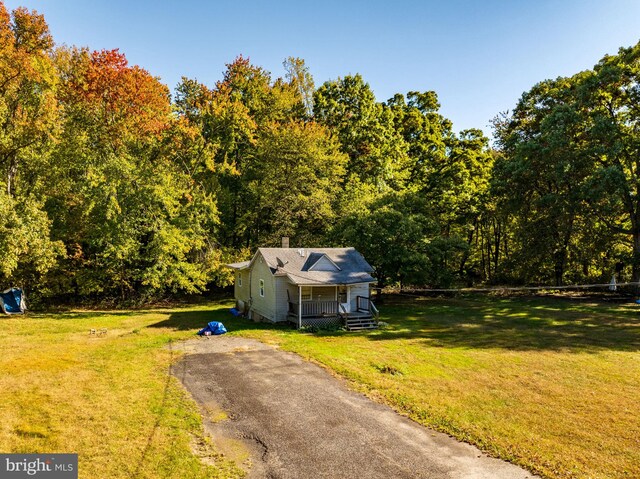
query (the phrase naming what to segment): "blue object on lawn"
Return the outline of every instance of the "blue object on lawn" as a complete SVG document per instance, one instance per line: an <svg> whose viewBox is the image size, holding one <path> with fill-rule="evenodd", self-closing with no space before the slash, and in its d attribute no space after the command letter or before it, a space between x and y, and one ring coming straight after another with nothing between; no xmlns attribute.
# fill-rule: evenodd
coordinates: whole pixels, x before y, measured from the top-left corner
<svg viewBox="0 0 640 479"><path fill-rule="evenodd" d="M231 308L230 311L236 317L241 315L241 313L238 309L234 308Z"/></svg>
<svg viewBox="0 0 640 479"><path fill-rule="evenodd" d="M640 304L640 299L639 299L635 301L636 304Z"/></svg>
<svg viewBox="0 0 640 479"><path fill-rule="evenodd" d="M206 335L207 330L212 335L220 335L226 333L227 331L223 324L219 322L214 321L208 323L206 327L196 333L201 336Z"/></svg>
<svg viewBox="0 0 640 479"><path fill-rule="evenodd" d="M11 288L0 293L0 300L2 303L2 308L4 312L8 314L15 313L24 313L24 309L23 292L20 288Z"/></svg>

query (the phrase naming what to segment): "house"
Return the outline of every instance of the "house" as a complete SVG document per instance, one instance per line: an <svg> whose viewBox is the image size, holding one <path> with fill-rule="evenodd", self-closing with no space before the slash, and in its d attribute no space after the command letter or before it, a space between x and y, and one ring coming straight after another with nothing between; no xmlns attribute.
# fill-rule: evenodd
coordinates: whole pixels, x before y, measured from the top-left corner
<svg viewBox="0 0 640 479"><path fill-rule="evenodd" d="M276 322L287 321L293 322L298 328L305 326L326 326L344 324L350 329L371 329L377 326L377 311L370 297L370 285L376 281L370 274L374 271L361 254L353 248L283 248L259 248L251 260L227 265L235 271L235 296L237 308L252 319Z"/></svg>

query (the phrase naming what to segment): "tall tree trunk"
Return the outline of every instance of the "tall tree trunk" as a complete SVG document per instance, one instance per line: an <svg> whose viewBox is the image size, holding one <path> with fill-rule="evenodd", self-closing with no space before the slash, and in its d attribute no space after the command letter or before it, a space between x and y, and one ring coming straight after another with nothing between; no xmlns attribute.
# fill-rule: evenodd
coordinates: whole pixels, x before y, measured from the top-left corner
<svg viewBox="0 0 640 479"><path fill-rule="evenodd" d="M640 279L640 231L634 223L633 232L634 249L633 253L632 274L632 282L638 282ZM640 288L636 287L636 289L640 289Z"/></svg>
<svg viewBox="0 0 640 479"><path fill-rule="evenodd" d="M468 249L463 254L459 267L459 276L462 278L464 274L464 269L467 261L470 255L471 247L473 242L475 229L477 228L477 221L474 221L474 228L470 229L467 237L467 241Z"/></svg>
<svg viewBox="0 0 640 479"><path fill-rule="evenodd" d="M566 260L566 250L562 249L554 255L555 259L554 264L555 286L562 286L563 284L564 269Z"/></svg>
<svg viewBox="0 0 640 479"><path fill-rule="evenodd" d="M554 261L555 283L556 286L561 286L563 283L563 278L568 256L568 249L573 232L574 216L574 212L571 211L568 225L565 230L560 246L560 248L554 255Z"/></svg>
<svg viewBox="0 0 640 479"><path fill-rule="evenodd" d="M493 258L494 275L497 272L498 268L500 254L501 232L501 226L499 220L494 220L494 234L495 248Z"/></svg>
<svg viewBox="0 0 640 479"><path fill-rule="evenodd" d="M17 163L15 159L16 158L12 158L9 167L7 177L7 192L8 196L12 197L14 188L14 180L17 173Z"/></svg>
<svg viewBox="0 0 640 479"><path fill-rule="evenodd" d="M632 282L636 282L640 281L640 201L636 203L629 201L630 205L629 209L631 220L631 230L633 238L632 274ZM636 292L640 291L640 287L636 287Z"/></svg>

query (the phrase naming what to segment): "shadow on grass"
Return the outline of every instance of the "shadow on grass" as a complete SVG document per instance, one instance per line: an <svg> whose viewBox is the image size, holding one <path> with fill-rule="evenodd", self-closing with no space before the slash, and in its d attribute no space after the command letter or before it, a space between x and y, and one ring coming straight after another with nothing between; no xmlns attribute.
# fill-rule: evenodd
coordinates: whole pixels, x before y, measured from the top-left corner
<svg viewBox="0 0 640 479"><path fill-rule="evenodd" d="M380 307L382 320L389 323L389 328L367 332L320 331L316 336L363 336L373 341L390 340L423 340L426 346L489 349L589 352L605 350L640 351L640 310L628 305L588 304L545 298L512 299L488 298L417 299L404 297L386 301ZM246 330L269 330L290 331L293 327L288 324L259 323L233 316L227 308L214 308L207 310L173 312L168 319L149 325L150 328L168 328L179 331L198 331L211 321L221 321L230 332Z"/></svg>
<svg viewBox="0 0 640 479"><path fill-rule="evenodd" d="M640 351L640 312L628 306L613 306L609 304L595 304L583 305L550 299L435 299L419 300L407 298L400 302L396 301L381 309L381 319L389 323L389 328L367 335L371 340L424 339L430 346L516 350L557 350L581 352L595 352L602 350Z"/></svg>
<svg viewBox="0 0 640 479"><path fill-rule="evenodd" d="M88 310L86 311L73 311L51 312L27 312L26 317L36 320L41 319L61 321L59 320L80 320L89 319L93 320L102 317L120 317L125 318L133 316L143 316L155 313L152 311L130 311L126 310L120 311L112 311Z"/></svg>
<svg viewBox="0 0 640 479"><path fill-rule="evenodd" d="M212 310L190 311L185 311L172 313L168 319L149 325L150 328L168 328L179 331L193 330L195 332L203 328L211 321L217 321L223 323L228 331L253 330L289 330L293 327L287 323L283 324L261 323L234 316L230 313L228 309L210 309Z"/></svg>

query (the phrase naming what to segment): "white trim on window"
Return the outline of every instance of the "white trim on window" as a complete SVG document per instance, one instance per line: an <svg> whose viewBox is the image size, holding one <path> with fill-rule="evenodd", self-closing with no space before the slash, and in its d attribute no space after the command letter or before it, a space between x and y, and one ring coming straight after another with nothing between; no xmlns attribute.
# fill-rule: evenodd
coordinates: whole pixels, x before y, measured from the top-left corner
<svg viewBox="0 0 640 479"><path fill-rule="evenodd" d="M259 293L261 297L264 297L265 295L265 286L264 281L265 280L261 279L259 281Z"/></svg>

